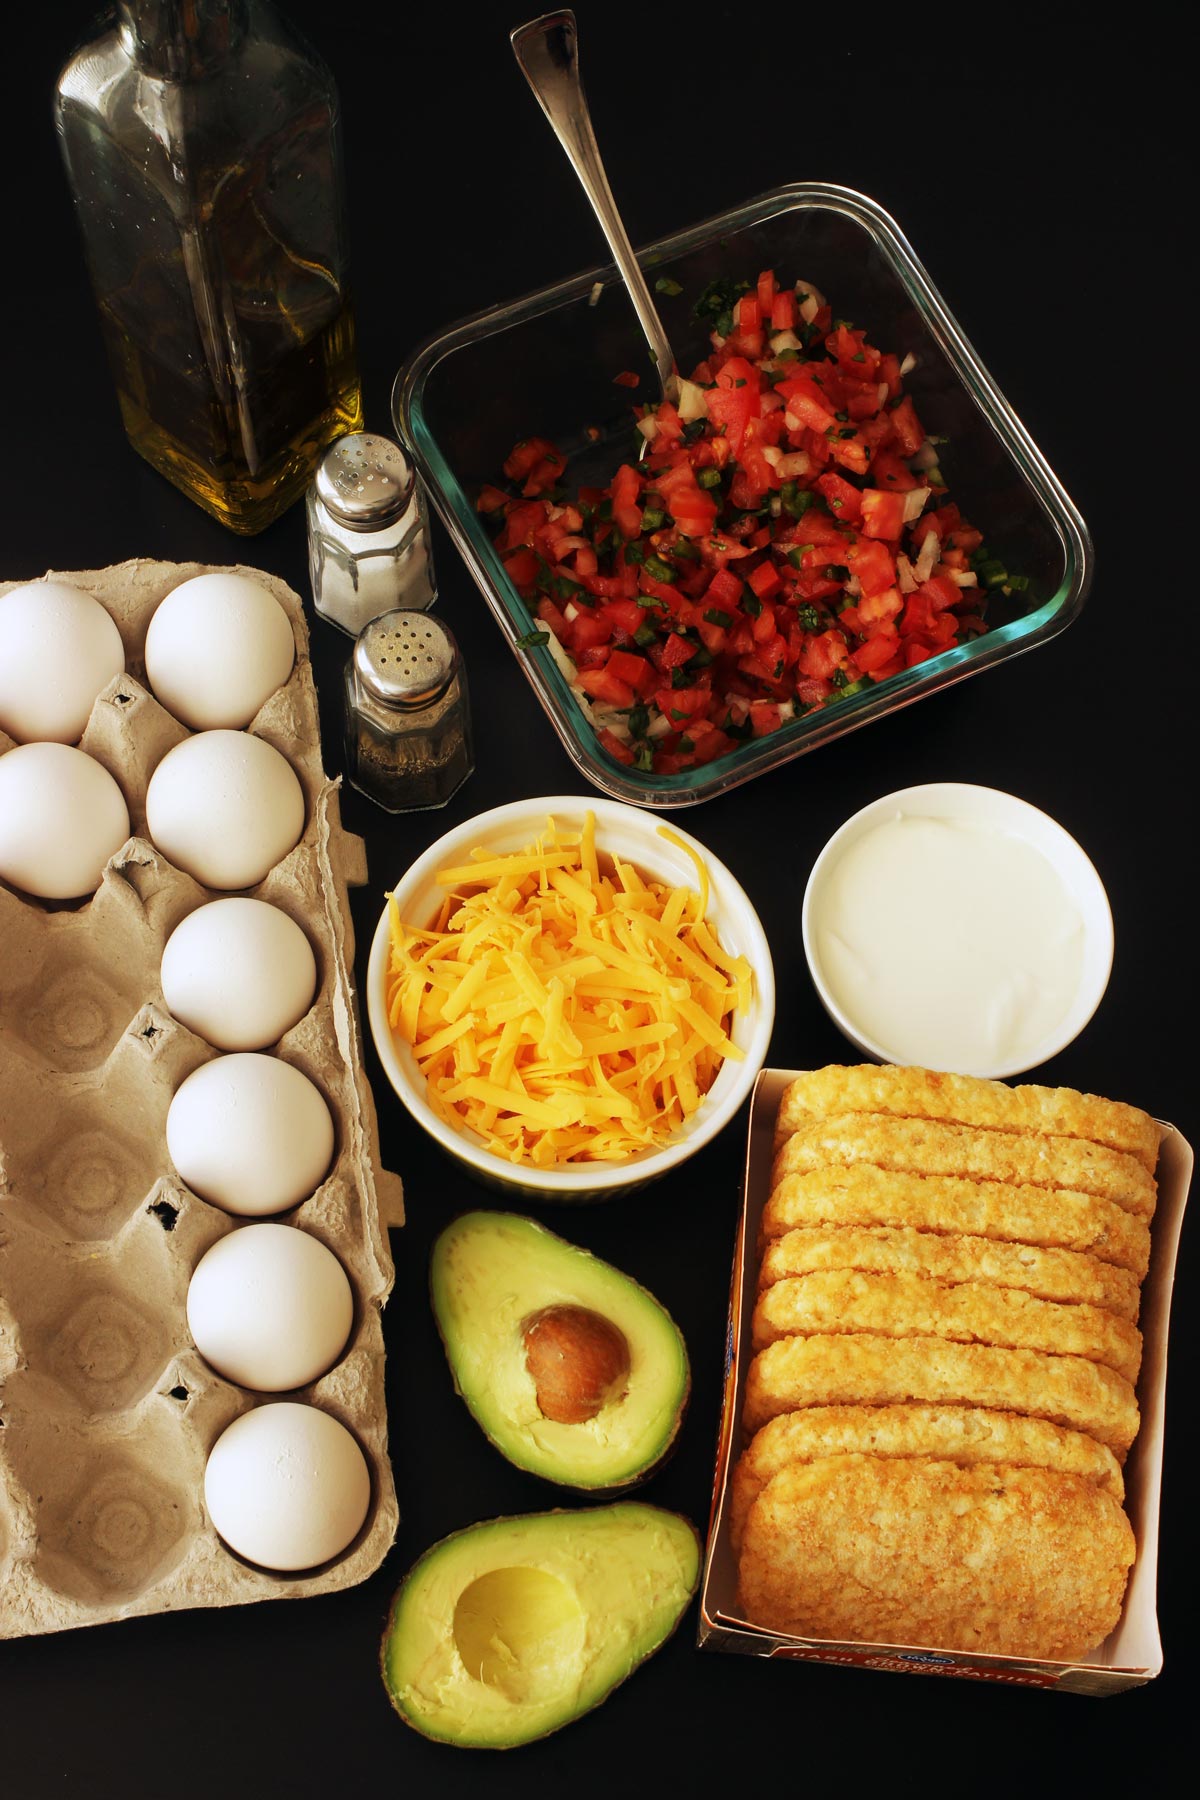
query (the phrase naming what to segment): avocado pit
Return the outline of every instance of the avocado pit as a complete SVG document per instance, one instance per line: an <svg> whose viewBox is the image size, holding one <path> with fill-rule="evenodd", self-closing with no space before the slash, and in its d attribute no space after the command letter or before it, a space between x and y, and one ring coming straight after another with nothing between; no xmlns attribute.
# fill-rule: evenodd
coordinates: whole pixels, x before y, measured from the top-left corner
<svg viewBox="0 0 1200 1800"><path fill-rule="evenodd" d="M538 1407L544 1417L557 1423L578 1424L594 1418L605 1404L623 1395L631 1369L630 1347L624 1333L613 1322L591 1309L562 1303L546 1307L523 1321L522 1332L526 1365L535 1386Z"/></svg>

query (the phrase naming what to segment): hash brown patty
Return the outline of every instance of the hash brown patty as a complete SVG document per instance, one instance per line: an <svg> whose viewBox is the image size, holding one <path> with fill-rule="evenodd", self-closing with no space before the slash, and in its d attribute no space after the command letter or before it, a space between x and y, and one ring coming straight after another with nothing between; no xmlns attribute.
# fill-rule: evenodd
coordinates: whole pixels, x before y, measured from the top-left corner
<svg viewBox="0 0 1200 1800"><path fill-rule="evenodd" d="M730 1528L737 1549L750 1507L768 1481L787 1466L850 1453L886 1457L925 1457L969 1466L996 1462L1061 1470L1097 1483L1119 1503L1125 1498L1122 1471L1111 1451L1090 1437L1040 1419L978 1408L913 1404L870 1406L846 1405L815 1407L776 1416L754 1435L735 1467L730 1492Z"/></svg>
<svg viewBox="0 0 1200 1800"><path fill-rule="evenodd" d="M759 1291L782 1279L832 1269L854 1269L877 1274L918 1274L949 1282L982 1282L1026 1292L1046 1300L1099 1306L1135 1324L1139 1313L1140 1285L1135 1274L1086 1253L995 1240L977 1236L902 1228L840 1226L836 1227L795 1227L767 1244L759 1270Z"/></svg>
<svg viewBox="0 0 1200 1800"><path fill-rule="evenodd" d="M772 1189L762 1217L761 1234L765 1241L796 1227L809 1225L904 1227L1085 1252L1143 1276L1149 1264L1150 1236L1148 1224L1111 1202L1073 1191L993 1181L890 1172L868 1165L818 1169L784 1176Z"/></svg>
<svg viewBox="0 0 1200 1800"><path fill-rule="evenodd" d="M786 1336L844 1332L877 1334L901 1339L935 1338L1087 1358L1117 1371L1131 1383L1136 1382L1141 1360L1141 1336L1136 1327L1097 1307L1084 1304L1065 1305L983 1283L948 1284L919 1274L875 1274L852 1270L826 1270L778 1281L760 1294L753 1316L752 1343L755 1350Z"/></svg>
<svg viewBox="0 0 1200 1800"><path fill-rule="evenodd" d="M748 1513L739 1562L741 1599L748 1616L763 1627L793 1635L997 1653L1051 1660L1079 1660L1116 1625L1135 1548L1132 1530L1119 1505L1098 1486L1078 1476L1054 1470L997 1464L965 1468L951 1462L844 1456L785 1468L768 1482Z"/></svg>
<svg viewBox="0 0 1200 1800"><path fill-rule="evenodd" d="M1149 1174L1155 1171L1162 1131L1156 1120L1138 1108L1071 1089L1028 1085L1012 1087L989 1079L898 1066L830 1066L798 1076L783 1092L778 1116L777 1141L815 1116L851 1112L931 1119L978 1127L1086 1139L1135 1157Z"/></svg>
<svg viewBox="0 0 1200 1800"><path fill-rule="evenodd" d="M884 1405L907 1401L960 1404L1036 1416L1095 1437L1122 1459L1135 1438L1140 1418L1134 1389L1124 1376L1082 1357L950 1342L931 1337L900 1339L875 1334L851 1333L782 1338L758 1352L749 1366L743 1424L748 1433L756 1432L774 1416L804 1407L837 1404Z"/></svg>
<svg viewBox="0 0 1200 1800"><path fill-rule="evenodd" d="M806 1123L787 1137L775 1160L770 1183L774 1188L785 1175L831 1165L872 1165L892 1172L995 1181L1074 1191L1112 1202L1147 1222L1152 1217L1156 1199L1155 1180L1135 1158L1083 1140L1042 1137L995 1129L987 1130L954 1124L843 1112Z"/></svg>

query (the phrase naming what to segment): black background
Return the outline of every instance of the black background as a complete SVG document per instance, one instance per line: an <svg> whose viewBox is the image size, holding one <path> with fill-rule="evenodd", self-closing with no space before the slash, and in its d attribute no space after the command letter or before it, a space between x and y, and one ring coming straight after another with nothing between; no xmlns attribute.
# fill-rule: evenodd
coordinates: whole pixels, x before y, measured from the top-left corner
<svg viewBox="0 0 1200 1800"><path fill-rule="evenodd" d="M1184 289L1184 244L1194 231L1184 142L1189 102L1166 8L1143 8L1102 29L1095 8L845 9L579 2L583 67L600 143L633 240L642 243L791 179L828 179L869 193L892 213L1095 534L1099 572L1081 620L1048 645L681 817L747 886L773 942L779 993L771 1062L784 1067L854 1059L812 993L799 944L799 904L811 859L843 818L887 789L945 777L1005 787L1056 816L1085 845L1109 889L1118 937L1113 980L1096 1019L1039 1077L1138 1102L1196 1138L1193 727L1196 664L1194 308ZM1184 1739L1195 1677L1195 1501L1188 1477L1196 1393L1195 1259L1185 1233L1173 1330L1159 1594L1166 1671L1149 1687L1108 1700L699 1654L692 1609L669 1646L600 1710L543 1743L500 1757L426 1744L391 1713L376 1668L388 1599L409 1562L439 1536L480 1518L560 1504L561 1494L501 1461L454 1398L425 1295L428 1246L442 1222L482 1196L422 1138L377 1079L385 1161L405 1176L409 1225L392 1239L398 1278L385 1318L392 1455L403 1517L396 1545L374 1579L340 1596L155 1617L0 1645L0 1788L7 1797L320 1795L330 1792L595 1794L778 1786L1024 1789L1155 1779ZM368 427L387 432L394 371L422 338L456 317L604 259L595 225L508 49L520 6L325 6L298 0L286 8L331 63L343 98L352 261ZM250 542L234 540L150 471L125 445L50 122L53 81L91 9L66 3L4 14L3 412L2 578L148 558L261 564L308 596L302 507ZM627 1269L664 1300L686 1331L695 1389L679 1452L643 1493L705 1525L719 1401L725 1308L744 1135L739 1122L684 1171L653 1189L588 1210L543 1209L543 1221ZM440 603L464 647L472 686L479 769L445 812L391 820L348 791L344 822L368 842L370 885L354 897L361 954L390 881L444 828L505 799L581 786L439 525ZM349 641L321 621L313 629L327 768L340 767L338 679Z"/></svg>

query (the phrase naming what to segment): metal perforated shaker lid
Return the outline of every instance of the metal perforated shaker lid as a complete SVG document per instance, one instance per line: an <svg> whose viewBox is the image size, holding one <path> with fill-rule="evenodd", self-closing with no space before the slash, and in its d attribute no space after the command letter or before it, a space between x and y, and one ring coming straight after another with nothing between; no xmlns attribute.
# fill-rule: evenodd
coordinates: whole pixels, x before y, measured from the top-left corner
<svg viewBox="0 0 1200 1800"><path fill-rule="evenodd" d="M428 613L401 609L383 614L364 627L356 643L353 660L359 678L370 693L384 705L400 708L416 708L429 704L445 691L457 671L459 660L458 646L448 628Z"/></svg>
<svg viewBox="0 0 1200 1800"><path fill-rule="evenodd" d="M372 433L353 433L336 440L322 458L315 477L316 495L329 513L343 525L354 531L376 531L401 516L410 501L413 485L413 471L401 447L388 438Z"/></svg>

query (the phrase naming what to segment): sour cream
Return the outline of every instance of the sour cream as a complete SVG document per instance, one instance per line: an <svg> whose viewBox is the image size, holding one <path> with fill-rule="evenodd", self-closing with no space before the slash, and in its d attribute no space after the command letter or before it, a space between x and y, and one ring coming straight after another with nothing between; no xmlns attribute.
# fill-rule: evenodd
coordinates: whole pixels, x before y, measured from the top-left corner
<svg viewBox="0 0 1200 1800"><path fill-rule="evenodd" d="M879 801L838 832L815 865L805 903L805 944L817 990L839 1027L866 1052L887 1061L988 1076L1019 1073L1046 1059L1081 1030L1103 992L1111 960L1111 920L1099 878L1076 843L1045 815L1008 795L958 784L941 784Z"/></svg>

